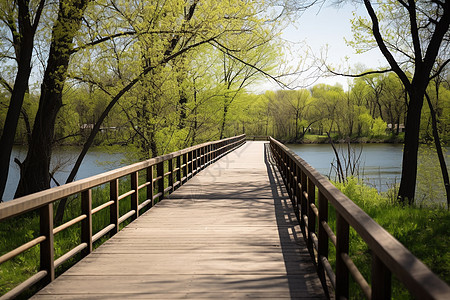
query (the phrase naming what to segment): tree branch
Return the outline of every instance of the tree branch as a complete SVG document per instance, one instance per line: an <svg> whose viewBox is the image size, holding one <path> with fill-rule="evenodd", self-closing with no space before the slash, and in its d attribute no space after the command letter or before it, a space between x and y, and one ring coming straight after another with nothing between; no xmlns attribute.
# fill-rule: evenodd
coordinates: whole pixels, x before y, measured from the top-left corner
<svg viewBox="0 0 450 300"><path fill-rule="evenodd" d="M442 64L434 75L429 78L430 81L434 79L435 78L440 75L440 74L444 69L449 62L450 64L450 59L447 60Z"/></svg>
<svg viewBox="0 0 450 300"><path fill-rule="evenodd" d="M327 66L326 66L328 71L334 75L347 77L354 78L358 78L363 77L368 75L377 74L383 74L388 73L393 71L392 69L378 70L373 71L369 71L359 74L349 74L339 73L332 70Z"/></svg>
<svg viewBox="0 0 450 300"><path fill-rule="evenodd" d="M76 76L71 77L71 78L79 81L92 84L96 86L105 93L109 96L112 96L110 92L99 83L94 81L95 80L85 79L84 78L77 76Z"/></svg>
<svg viewBox="0 0 450 300"><path fill-rule="evenodd" d="M78 133L74 133L76 134L71 134L66 136L53 141L53 143L58 143L63 140L69 138L79 136L82 134Z"/></svg>
<svg viewBox="0 0 450 300"><path fill-rule="evenodd" d="M379 26L379 22L374 10L369 0L364 0L365 7L372 21L372 31L380 50L387 60L390 65L392 69L398 76L404 85L405 87L409 87L411 84L407 76L400 67L391 53L386 46L381 35Z"/></svg>
<svg viewBox="0 0 450 300"><path fill-rule="evenodd" d="M408 0L409 5L408 10L410 22L410 27L414 50L416 65L418 64L422 64L422 51L420 46L419 29L418 31L417 18L416 7L415 0Z"/></svg>
<svg viewBox="0 0 450 300"><path fill-rule="evenodd" d="M214 39L209 42L209 43L223 53L229 56L245 65L250 67L256 70L267 77L268 77L273 80L282 87L289 88L287 85L282 82L272 75L257 67L256 66L245 61L230 53L228 48L222 44L220 43L215 39Z"/></svg>
<svg viewBox="0 0 450 300"><path fill-rule="evenodd" d="M132 35L136 34L136 31L129 31L127 32L123 32L115 34L102 38L101 38L90 43L88 43L82 46L75 48L70 51L70 54L73 54L81 50L85 49L89 47L94 46L99 44L113 39L119 37L125 36Z"/></svg>
<svg viewBox="0 0 450 300"><path fill-rule="evenodd" d="M39 24L40 18L41 17L45 2L45 0L40 0L38 8L36 12L35 18L32 25L33 34L35 33Z"/></svg>
<svg viewBox="0 0 450 300"><path fill-rule="evenodd" d="M1 75L0 78L0 84L5 88L9 91L8 92L12 94L13 90L12 86L10 85L9 84Z"/></svg>

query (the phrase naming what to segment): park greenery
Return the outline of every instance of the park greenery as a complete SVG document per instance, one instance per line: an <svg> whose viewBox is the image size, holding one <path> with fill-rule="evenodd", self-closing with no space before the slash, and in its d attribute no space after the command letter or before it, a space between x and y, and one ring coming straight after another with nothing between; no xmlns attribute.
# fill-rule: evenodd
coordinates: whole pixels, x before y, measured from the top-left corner
<svg viewBox="0 0 450 300"><path fill-rule="evenodd" d="M380 195L359 185L351 177L337 185L444 280L449 283L449 258L438 253L448 253L448 210L414 206L418 170L424 170L418 159L419 143L432 145L440 164L439 180L443 182L449 206L450 188L444 150L450 141L450 102L449 43L450 3L446 1L381 1L375 6L368 0L362 1L370 18L356 16L352 21L354 39L348 42L360 53L378 47L388 63L385 69L369 70L354 65L348 70L318 60L306 70L289 64L284 55L289 49L279 36L288 23L317 1L270 0L262 1L167 0L163 1L87 0L0 0L0 201L5 188L13 145L20 144L28 148L24 161L14 160L21 168L21 177L16 193L18 197L49 188L54 170L49 169L53 149L62 145L80 145L80 154L66 182L74 180L85 155L92 146L120 147L129 156L130 162L157 156L200 143L244 133L248 136L272 136L284 142L298 143L339 142L387 142L404 143L402 177L397 195ZM290 78L315 68L323 72L353 77L351 85L345 91L342 86L321 84L299 89L289 85ZM1 230L1 245L8 249L36 235L37 219L30 216L16 221L32 224L26 227L11 222L12 230ZM16 282L16 270L29 263L30 272L36 268L37 261L20 256L1 271L3 293ZM279 84L280 90L257 92L254 87L269 78ZM78 239L75 233L67 233L67 241L56 241L56 252L61 253ZM58 208L57 224L71 215L70 202L62 201ZM356 245L352 251L364 261L367 250ZM39 259L33 250L24 254Z"/></svg>
<svg viewBox="0 0 450 300"><path fill-rule="evenodd" d="M418 143L434 141L447 187L449 182L442 146L448 139L448 41L449 5L438 1L382 3L375 12L370 1L363 1L370 19L357 16L352 20L354 39L348 42L359 52L378 47L390 65L384 70L364 70L358 75L345 74L356 78L348 92L337 86L318 85L308 89L271 91L260 94L252 93L251 87L263 78L270 78L284 88L291 88L282 80L301 75L303 70L286 62L283 53L289 50L279 35L290 20L317 2L297 1L211 1L207 0L133 1L107 0L15 1L3 0L1 4L1 29L0 57L2 73L0 80L0 119L2 126L0 157L0 197L4 193L13 144L20 143L28 145L27 157L22 161L14 160L20 166L21 176L15 197L50 188L52 149L62 144L79 144L83 148L66 182L73 181L84 158L90 147L97 144L122 144L134 149L138 160L152 157L204 141L242 133L250 135L272 135L287 141L302 141L308 133L333 134L339 138L356 138L360 140L402 141L405 145L399 201L413 204L417 171ZM325 64L330 73L339 72ZM316 61L317 69L323 69L323 65ZM313 65L303 69L312 70Z"/></svg>

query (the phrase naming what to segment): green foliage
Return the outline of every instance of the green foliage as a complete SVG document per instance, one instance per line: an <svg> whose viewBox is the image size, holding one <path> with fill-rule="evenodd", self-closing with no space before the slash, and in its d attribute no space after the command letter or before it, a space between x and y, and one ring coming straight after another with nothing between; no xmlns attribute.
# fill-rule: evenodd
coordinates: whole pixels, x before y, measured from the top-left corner
<svg viewBox="0 0 450 300"><path fill-rule="evenodd" d="M361 128L361 133L363 136L367 136L370 134L373 123L373 120L369 113L365 113L358 116L358 120L360 124Z"/></svg>
<svg viewBox="0 0 450 300"><path fill-rule="evenodd" d="M374 121L371 128L370 132L372 136L380 136L385 135L385 134L387 127L387 123L380 118L382 117L377 117Z"/></svg>
<svg viewBox="0 0 450 300"><path fill-rule="evenodd" d="M355 178L349 178L346 184L334 183L338 188L399 241L443 280L450 285L450 254L447 249L450 241L448 230L450 223L450 212L438 206L418 207L407 207L399 205L387 194L378 194L376 189L363 185ZM350 256L366 279L370 282L371 253L367 246L354 230L350 230ZM393 283L393 299L407 299L412 298L394 276ZM352 281L352 299L359 299L364 296L355 283ZM330 218L330 222L334 222L335 218Z"/></svg>
<svg viewBox="0 0 450 300"><path fill-rule="evenodd" d="M415 199L416 205L423 206L433 206L437 204L444 206L446 205L446 201L445 188L436 150L433 146L426 145L422 145L419 149L418 170L418 174L420 174L417 179L416 191L416 195ZM449 157L449 155L444 152L445 156ZM433 185L429 183L433 181Z"/></svg>

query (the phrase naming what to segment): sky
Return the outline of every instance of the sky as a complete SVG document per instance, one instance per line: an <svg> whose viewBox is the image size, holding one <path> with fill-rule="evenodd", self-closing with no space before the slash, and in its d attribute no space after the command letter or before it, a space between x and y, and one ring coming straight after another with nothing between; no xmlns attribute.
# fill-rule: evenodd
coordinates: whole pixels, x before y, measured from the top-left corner
<svg viewBox="0 0 450 300"><path fill-rule="evenodd" d="M306 45L310 48L311 53L318 57L323 56L324 49L327 48L326 56L327 60L327 64L336 68L343 65L348 64L351 66L361 65L369 68L377 68L388 65L378 48L363 54L356 54L356 51L351 47L346 45L345 39L350 40L352 39L351 25L350 21L353 17L353 11L362 16L366 17L367 13L364 7L360 6L356 8L351 3L339 8L328 4L321 7L317 6L309 9L296 19L294 23L289 25L284 31L281 38L290 43L293 50L288 59L294 65L299 61L299 57L304 56ZM314 78L308 78L308 76L302 76L295 82L294 86L301 87L322 83L333 85L337 83L341 84L346 91L348 87L349 78L340 76ZM257 89L260 91L281 89L278 85L268 80L260 82ZM348 63L345 62L348 57Z"/></svg>

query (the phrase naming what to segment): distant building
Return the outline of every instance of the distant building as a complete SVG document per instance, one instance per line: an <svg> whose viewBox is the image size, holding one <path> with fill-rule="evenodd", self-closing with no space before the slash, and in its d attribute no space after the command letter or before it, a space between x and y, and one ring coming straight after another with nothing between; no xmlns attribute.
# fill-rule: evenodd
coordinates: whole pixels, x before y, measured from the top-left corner
<svg viewBox="0 0 450 300"><path fill-rule="evenodd" d="M389 131L397 131L397 124L387 124L387 127ZM405 132L405 128L404 124L399 124L399 125L398 129L399 128L398 132Z"/></svg>
<svg viewBox="0 0 450 300"><path fill-rule="evenodd" d="M94 127L94 124L82 124L80 127L81 130L85 130L90 129L91 131Z"/></svg>

